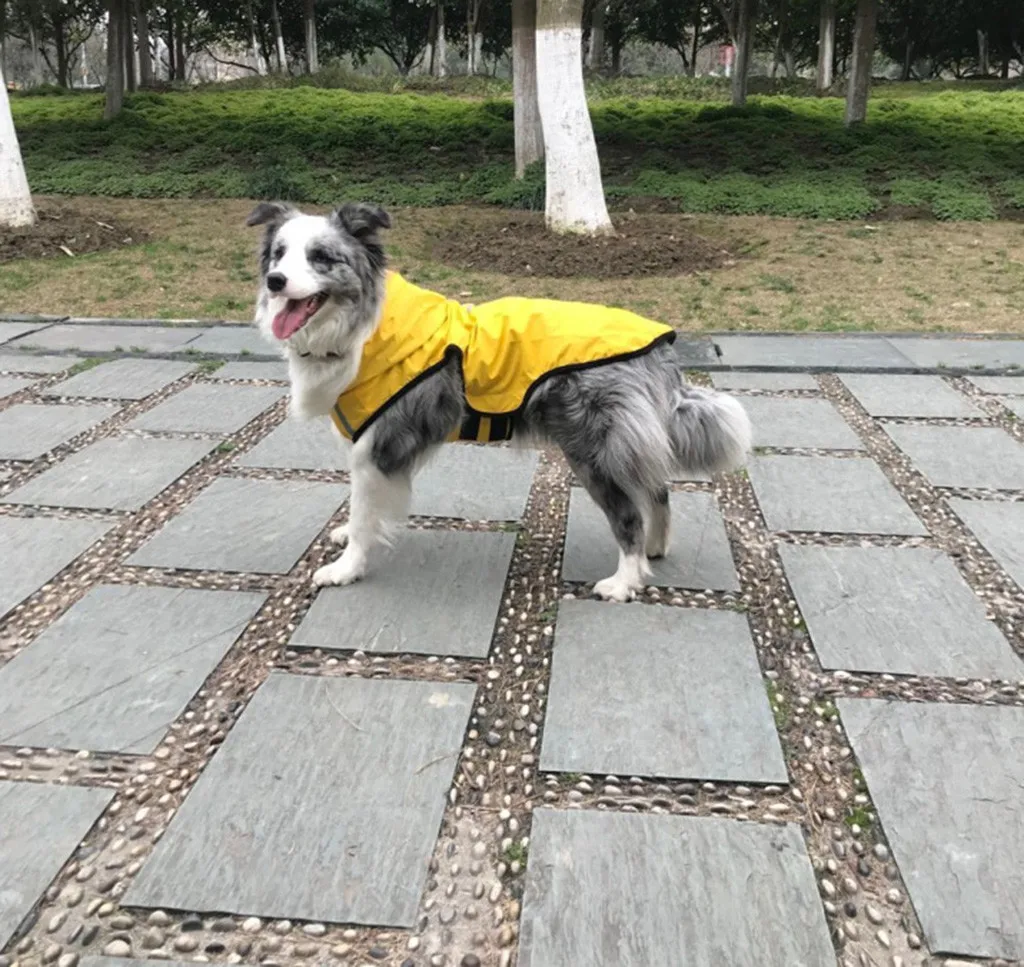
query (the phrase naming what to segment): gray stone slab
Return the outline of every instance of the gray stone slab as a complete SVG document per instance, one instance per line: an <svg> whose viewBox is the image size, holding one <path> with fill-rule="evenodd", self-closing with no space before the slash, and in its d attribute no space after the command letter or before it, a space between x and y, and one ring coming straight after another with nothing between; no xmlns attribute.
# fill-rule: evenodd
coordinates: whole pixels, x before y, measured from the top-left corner
<svg viewBox="0 0 1024 967"><path fill-rule="evenodd" d="M61 405L44 405L29 403L18 403L0 412L0 459L32 460L96 426L117 412L119 407L111 404Z"/></svg>
<svg viewBox="0 0 1024 967"><path fill-rule="evenodd" d="M865 448L858 436L829 401L820 399L748 397L742 401L753 424L753 443L757 447L859 450Z"/></svg>
<svg viewBox="0 0 1024 967"><path fill-rule="evenodd" d="M114 796L114 790L38 783L0 781L0 939L0 950L4 947Z"/></svg>
<svg viewBox="0 0 1024 967"><path fill-rule="evenodd" d="M1004 397L999 401L1019 419L1024 419L1024 398Z"/></svg>
<svg viewBox="0 0 1024 967"><path fill-rule="evenodd" d="M789 781L746 618L738 613L632 604L612 608L599 601L560 602L540 764L543 771L573 772L772 783Z"/></svg>
<svg viewBox="0 0 1024 967"><path fill-rule="evenodd" d="M234 478L221 478L216 480L131 557L127 563L137 566L256 573L287 573L348 496L348 486L306 481L283 481Z"/></svg>
<svg viewBox="0 0 1024 967"><path fill-rule="evenodd" d="M996 626L985 618L985 606L965 582L950 559L940 551L929 548L782 546L778 550L819 658L824 668L912 675L991 678L1020 680L1024 667Z"/></svg>
<svg viewBox="0 0 1024 967"><path fill-rule="evenodd" d="M279 355L279 351L261 336L255 328L249 325L233 325L231 326L219 326L207 329L200 335L189 343L188 350L204 353L227 355L247 355L274 356Z"/></svg>
<svg viewBox="0 0 1024 967"><path fill-rule="evenodd" d="M0 558L3 562L4 578L0 585L0 618L45 584L112 528L112 523L95 520L68 520L40 517L24 518L3 515L0 519Z"/></svg>
<svg viewBox="0 0 1024 967"><path fill-rule="evenodd" d="M748 464L749 475L768 528L774 531L873 534L926 535L928 531L876 464L868 459L819 456L771 455L754 457Z"/></svg>
<svg viewBox="0 0 1024 967"><path fill-rule="evenodd" d="M1020 821L1024 805L1024 708L949 704L903 703L857 699L839 699L837 705L926 937L931 952L1014 960L1024 959L1024 824Z"/></svg>
<svg viewBox="0 0 1024 967"><path fill-rule="evenodd" d="M1005 490L1024 490L1024 447L1001 429L993 427L973 427L888 424L884 429L916 467L935 486Z"/></svg>
<svg viewBox="0 0 1024 967"><path fill-rule="evenodd" d="M524 513L538 459L537 452L490 445L454 444L442 447L414 482L411 513L415 515L460 518L470 520L518 520Z"/></svg>
<svg viewBox="0 0 1024 967"><path fill-rule="evenodd" d="M670 495L673 524L672 546L666 558L650 561L653 574L647 583L661 587L679 587L695 589L738 590L739 585L722 518L713 494L700 492L690 493L675 492ZM563 580L575 582L594 582L610 576L617 569L618 548L604 514L582 489L574 488L571 494L562 570Z"/></svg>
<svg viewBox="0 0 1024 967"><path fill-rule="evenodd" d="M986 393L1015 395L1016 394L1024 394L1024 373L1017 376L986 376L968 377L969 381Z"/></svg>
<svg viewBox="0 0 1024 967"><path fill-rule="evenodd" d="M33 379L16 376L0 376L0 398L7 397L31 386L35 382Z"/></svg>
<svg viewBox="0 0 1024 967"><path fill-rule="evenodd" d="M394 553L361 583L342 588L332 587L322 589L292 639L292 645L330 649L346 649L385 653L407 653L487 657L515 542L513 534L424 531L409 531L403 534Z"/></svg>
<svg viewBox="0 0 1024 967"><path fill-rule="evenodd" d="M33 332L43 329L48 324L41 322L0 322L0 343L6 343Z"/></svg>
<svg viewBox="0 0 1024 967"><path fill-rule="evenodd" d="M163 735L261 606L267 595L260 593L117 585L96 587L0 669L0 744L143 754L153 753Z"/></svg>
<svg viewBox="0 0 1024 967"><path fill-rule="evenodd" d="M156 392L195 369L194 365L180 361L153 359L119 359L106 362L71 377L46 389L45 395L69 397L88 397L133 400L140 400Z"/></svg>
<svg viewBox="0 0 1024 967"><path fill-rule="evenodd" d="M204 440L143 439L134 437L104 439L77 452L20 487L4 498L6 502L95 509L135 510L166 488L214 448L214 444Z"/></svg>
<svg viewBox="0 0 1024 967"><path fill-rule="evenodd" d="M339 471L349 469L346 449L350 446L343 441L330 419L300 420L288 418L255 446L236 460L239 465L252 467Z"/></svg>
<svg viewBox="0 0 1024 967"><path fill-rule="evenodd" d="M755 367L767 369L863 369L867 368L890 369L907 368L912 364L898 349L881 337L866 336L723 335L715 338L722 353L721 363L735 367Z"/></svg>
<svg viewBox="0 0 1024 967"><path fill-rule="evenodd" d="M227 363L210 374L211 378L215 380L265 380L283 382L288 382L288 366L284 361L264 362L233 361Z"/></svg>
<svg viewBox="0 0 1024 967"><path fill-rule="evenodd" d="M711 376L714 387L725 390L738 391L752 390L775 391L804 390L819 390L819 385L813 376L805 373L783 372L716 372Z"/></svg>
<svg viewBox="0 0 1024 967"><path fill-rule="evenodd" d="M999 369L1024 366L1024 340L1005 340L1001 339L979 340L947 338L903 337L890 339L890 345L911 360L915 365L926 368L956 368L960 369L983 368Z"/></svg>
<svg viewBox="0 0 1024 967"><path fill-rule="evenodd" d="M134 419L128 426L132 429L155 431L196 432L216 434L229 434L237 431L269 408L287 393L283 388L216 384L195 384L184 389Z"/></svg>
<svg viewBox="0 0 1024 967"><path fill-rule="evenodd" d="M704 366L718 363L718 358L713 341L708 337L693 337L687 338L678 333L672 347L681 366Z"/></svg>
<svg viewBox="0 0 1024 967"><path fill-rule="evenodd" d="M19 340L21 344L48 350L75 350L86 353L127 352L131 351L164 352L183 351L190 342L204 332L200 328L168 326L107 325L68 324L56 324Z"/></svg>
<svg viewBox="0 0 1024 967"><path fill-rule="evenodd" d="M834 967L836 959L801 833L797 825L770 826L724 819L584 811L565 811L543 808L534 812L527 871L518 961L519 967L678 967Z"/></svg>
<svg viewBox="0 0 1024 967"><path fill-rule="evenodd" d="M47 355L35 354L27 353L14 353L0 354L0 372L52 374L62 372L81 361L78 357L59 355Z"/></svg>
<svg viewBox="0 0 1024 967"><path fill-rule="evenodd" d="M984 501L972 501L954 498L947 501L953 510L974 534L982 545L1020 587L1024 589L1024 502Z"/></svg>
<svg viewBox="0 0 1024 967"><path fill-rule="evenodd" d="M414 926L445 801L475 694L473 684L335 678L273 674L255 695L191 792L124 899L131 906L220 911L268 917L408 928Z"/></svg>
<svg viewBox="0 0 1024 967"><path fill-rule="evenodd" d="M940 376L910 375L849 374L841 377L842 381L869 414L878 417L957 418L980 418L986 416L963 395L945 383Z"/></svg>

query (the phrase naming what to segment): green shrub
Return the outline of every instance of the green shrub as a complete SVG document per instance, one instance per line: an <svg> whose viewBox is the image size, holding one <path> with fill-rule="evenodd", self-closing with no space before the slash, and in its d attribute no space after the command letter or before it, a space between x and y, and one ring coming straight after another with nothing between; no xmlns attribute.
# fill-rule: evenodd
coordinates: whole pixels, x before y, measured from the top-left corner
<svg viewBox="0 0 1024 967"><path fill-rule="evenodd" d="M512 177L513 143L512 107L506 83L488 78L407 79L396 86L395 78L371 78L332 68L311 78L252 78L229 85L190 91L144 92L128 96L121 116L104 123L101 95L14 97L12 106L32 187L36 192L144 197L280 197L299 202L331 202L358 194L387 204L432 205L479 202L534 209L544 205L543 173L538 169L519 182ZM954 89L921 85L916 97L897 86L881 88L892 95L873 98L866 124L847 130L839 98L807 98L794 93L752 96L742 109L722 102L727 90L721 79L624 78L591 81L592 115L609 196L613 199L647 195L671 199L683 210L841 219L860 218L887 204L922 208L943 219L992 218L1000 205L1024 207L1024 92L970 85ZM437 91L476 92L473 100Z"/></svg>

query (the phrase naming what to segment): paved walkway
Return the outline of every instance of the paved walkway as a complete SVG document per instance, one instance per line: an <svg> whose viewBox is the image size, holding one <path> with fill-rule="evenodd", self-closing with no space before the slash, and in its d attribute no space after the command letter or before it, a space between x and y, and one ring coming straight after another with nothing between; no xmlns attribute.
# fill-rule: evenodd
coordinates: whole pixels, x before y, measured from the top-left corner
<svg viewBox="0 0 1024 967"><path fill-rule="evenodd" d="M314 590L310 575L332 553L326 534L345 517L346 465L326 426L285 423L285 372L247 328L0 320L0 964L100 967L115 959L409 967L892 967L1024 960L1024 374L1024 341L861 337L723 337L685 342L680 352L714 384L744 394L760 445L747 473L674 482L675 543L640 602L622 607L588 599L589 583L612 568L616 552L600 516L555 454L449 447L419 480L412 524L389 563L354 588Z"/></svg>

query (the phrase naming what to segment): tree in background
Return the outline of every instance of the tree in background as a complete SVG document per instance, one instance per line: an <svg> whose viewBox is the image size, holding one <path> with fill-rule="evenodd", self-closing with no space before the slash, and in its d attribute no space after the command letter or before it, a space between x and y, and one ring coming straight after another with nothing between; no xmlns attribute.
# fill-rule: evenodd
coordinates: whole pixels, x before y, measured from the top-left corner
<svg viewBox="0 0 1024 967"><path fill-rule="evenodd" d="M537 16L537 0L511 0L512 26L512 53L515 172L517 178L522 178L527 167L543 159L544 155L544 143L538 99L536 30Z"/></svg>
<svg viewBox="0 0 1024 967"><path fill-rule="evenodd" d="M874 57L878 4L878 0L858 0L854 33L852 60L846 98L845 122L848 126L863 122L866 118L867 107Z"/></svg>
<svg viewBox="0 0 1024 967"><path fill-rule="evenodd" d="M546 178L546 223L553 231L586 234L610 233L613 229L606 205L598 155L583 82L582 63L582 0L538 0L536 26L536 50L538 99L544 139Z"/></svg>

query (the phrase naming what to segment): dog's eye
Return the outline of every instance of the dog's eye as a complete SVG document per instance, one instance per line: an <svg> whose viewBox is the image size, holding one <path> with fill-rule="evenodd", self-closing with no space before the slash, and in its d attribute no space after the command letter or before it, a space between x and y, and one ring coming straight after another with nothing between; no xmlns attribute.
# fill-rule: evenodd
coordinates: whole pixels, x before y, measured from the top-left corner
<svg viewBox="0 0 1024 967"><path fill-rule="evenodd" d="M332 264L337 260L330 255L325 249L318 247L312 250L310 254L310 260L316 262L321 262L329 265Z"/></svg>
<svg viewBox="0 0 1024 967"><path fill-rule="evenodd" d="M277 246L272 253L274 261L280 261L285 253L285 248L283 244Z"/></svg>

